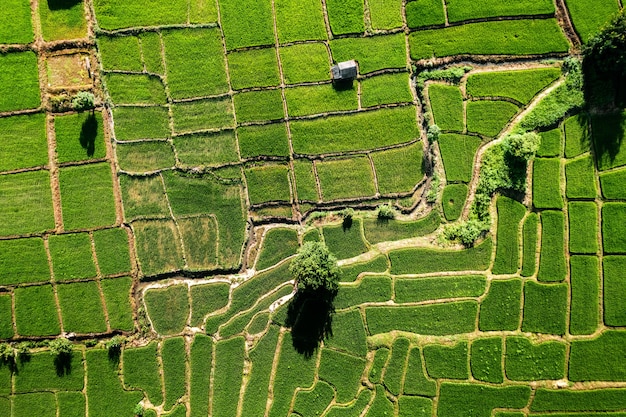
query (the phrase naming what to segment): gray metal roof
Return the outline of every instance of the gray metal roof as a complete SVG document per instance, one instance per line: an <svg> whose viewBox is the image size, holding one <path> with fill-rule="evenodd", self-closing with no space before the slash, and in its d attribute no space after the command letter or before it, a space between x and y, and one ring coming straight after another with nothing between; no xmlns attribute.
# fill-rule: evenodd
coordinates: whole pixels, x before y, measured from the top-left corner
<svg viewBox="0 0 626 417"><path fill-rule="evenodd" d="M357 77L357 64L355 60L341 62L331 68L332 78L336 80L352 79Z"/></svg>

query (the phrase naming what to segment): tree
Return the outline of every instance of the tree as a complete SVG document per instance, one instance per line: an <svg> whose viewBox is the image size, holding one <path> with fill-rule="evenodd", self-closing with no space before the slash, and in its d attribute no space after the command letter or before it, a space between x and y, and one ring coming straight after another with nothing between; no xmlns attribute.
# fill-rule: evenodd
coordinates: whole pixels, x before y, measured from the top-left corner
<svg viewBox="0 0 626 417"><path fill-rule="evenodd" d="M95 96L91 92L83 91L79 91L74 97L72 101L72 106L74 110L79 111L89 110L95 108Z"/></svg>
<svg viewBox="0 0 626 417"><path fill-rule="evenodd" d="M72 352L72 344L67 338L61 337L56 339L52 340L48 343L48 346L52 355L57 356L71 356Z"/></svg>
<svg viewBox="0 0 626 417"><path fill-rule="evenodd" d="M529 132L521 134L511 134L506 137L503 144L505 151L512 156L527 161L534 157L541 143L541 137L537 134L533 132Z"/></svg>
<svg viewBox="0 0 626 417"><path fill-rule="evenodd" d="M339 273L336 258L329 251L327 247L321 242L306 242L298 252L297 256L292 262L290 266L290 270L295 280L298 291L302 290L308 292L313 291L324 290L335 293L338 289Z"/></svg>

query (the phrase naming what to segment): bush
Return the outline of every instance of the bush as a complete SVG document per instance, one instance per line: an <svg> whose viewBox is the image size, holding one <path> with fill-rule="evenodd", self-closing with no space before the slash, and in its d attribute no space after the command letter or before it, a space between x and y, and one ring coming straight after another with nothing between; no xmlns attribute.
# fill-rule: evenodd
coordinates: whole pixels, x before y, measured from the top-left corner
<svg viewBox="0 0 626 417"><path fill-rule="evenodd" d="M67 338L61 337L56 339L52 340L48 343L48 346L52 355L57 356L67 356L71 355L72 351L72 343Z"/></svg>
<svg viewBox="0 0 626 417"><path fill-rule="evenodd" d="M417 77L417 83L419 90L423 89L425 81L430 80L446 81L446 82L454 84L458 84L463 76L473 68L470 66L464 66L462 67L455 67L447 69L439 70L427 70L419 73Z"/></svg>
<svg viewBox="0 0 626 417"><path fill-rule="evenodd" d="M521 134L512 134L507 136L504 140L503 145L505 152L514 157L527 161L534 157L541 144L541 138L537 133L532 132Z"/></svg>
<svg viewBox="0 0 626 417"><path fill-rule="evenodd" d="M93 109L95 106L95 96L90 92L85 91L81 91L76 94L72 100L72 108L77 111L81 111Z"/></svg>
<svg viewBox="0 0 626 417"><path fill-rule="evenodd" d="M447 226L444 230L444 237L449 240L454 241L458 241L465 246L472 246L475 241L484 233L489 229L489 223L476 219L470 219L470 220Z"/></svg>
<svg viewBox="0 0 626 417"><path fill-rule="evenodd" d="M298 252L297 256L290 265L290 271L295 279L298 290L313 291L324 289L335 293L338 289L339 275L339 270L336 259L329 251L327 247L321 242L306 242Z"/></svg>
<svg viewBox="0 0 626 417"><path fill-rule="evenodd" d="M395 218L396 214L396 212L392 205L388 203L389 204L382 204L378 206L377 211L377 215L378 219L383 220L391 220Z"/></svg>
<svg viewBox="0 0 626 417"><path fill-rule="evenodd" d="M427 136L429 143L431 143L436 142L439 138L439 137L441 130L436 124L429 126L427 132Z"/></svg>

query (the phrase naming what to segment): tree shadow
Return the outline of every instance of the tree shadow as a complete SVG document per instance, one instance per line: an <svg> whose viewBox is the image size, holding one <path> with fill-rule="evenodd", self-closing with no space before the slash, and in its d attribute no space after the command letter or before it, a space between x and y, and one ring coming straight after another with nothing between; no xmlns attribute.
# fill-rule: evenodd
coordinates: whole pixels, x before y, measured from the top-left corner
<svg viewBox="0 0 626 417"><path fill-rule="evenodd" d="M97 137L98 131L98 122L96 118L94 113L90 113L85 120L82 125L79 140L81 147L86 150L88 156L91 157L95 154L95 141Z"/></svg>
<svg viewBox="0 0 626 417"><path fill-rule="evenodd" d="M612 166L619 152L626 135L625 129L626 125L626 112L620 112L598 115L592 117L591 122L593 136L594 147L598 164L601 168L605 166Z"/></svg>
<svg viewBox="0 0 626 417"><path fill-rule="evenodd" d="M308 358L312 356L319 346L322 341L332 336L332 317L335 311L334 302L337 292L322 288L317 290L298 290L288 306L287 315L285 322L285 326L291 328L293 346L296 351Z"/></svg>
<svg viewBox="0 0 626 417"><path fill-rule="evenodd" d="M69 9L73 7L78 4L83 2L83 0L47 0L48 8L51 10L58 10Z"/></svg>
<svg viewBox="0 0 626 417"><path fill-rule="evenodd" d="M111 363L115 365L119 364L121 355L121 347L116 346L114 347L110 347L108 350L108 358Z"/></svg>
<svg viewBox="0 0 626 417"><path fill-rule="evenodd" d="M342 228L345 233L347 231L352 228L353 220L352 216L347 216L343 218L342 224Z"/></svg>
<svg viewBox="0 0 626 417"><path fill-rule="evenodd" d="M53 361L56 371L57 376L61 377L63 376L70 375L72 371L72 366L71 362L73 353L60 353L55 356Z"/></svg>

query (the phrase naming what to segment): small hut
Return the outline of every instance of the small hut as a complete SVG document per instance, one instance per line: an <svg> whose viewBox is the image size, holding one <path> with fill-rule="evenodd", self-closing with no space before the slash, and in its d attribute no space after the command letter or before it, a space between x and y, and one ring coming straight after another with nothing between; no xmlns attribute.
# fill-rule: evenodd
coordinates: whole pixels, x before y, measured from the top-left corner
<svg viewBox="0 0 626 417"><path fill-rule="evenodd" d="M355 60L351 60L349 61L341 62L331 68L331 72L332 78L334 82L352 82L357 76L358 71L357 68L357 64Z"/></svg>

